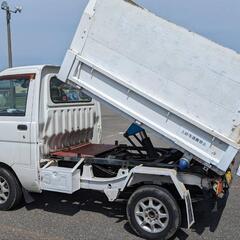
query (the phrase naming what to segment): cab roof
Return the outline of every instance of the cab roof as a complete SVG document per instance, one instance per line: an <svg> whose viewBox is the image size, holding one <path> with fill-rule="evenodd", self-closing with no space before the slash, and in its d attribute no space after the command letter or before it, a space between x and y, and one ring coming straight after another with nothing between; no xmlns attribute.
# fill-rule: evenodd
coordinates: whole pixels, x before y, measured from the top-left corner
<svg viewBox="0 0 240 240"><path fill-rule="evenodd" d="M6 69L1 72L0 71L0 76L9 75L18 74L29 73L42 72L46 67L46 69L49 68L49 70L53 68L55 69L59 69L59 66L53 65L35 65L31 66L25 66L10 68Z"/></svg>

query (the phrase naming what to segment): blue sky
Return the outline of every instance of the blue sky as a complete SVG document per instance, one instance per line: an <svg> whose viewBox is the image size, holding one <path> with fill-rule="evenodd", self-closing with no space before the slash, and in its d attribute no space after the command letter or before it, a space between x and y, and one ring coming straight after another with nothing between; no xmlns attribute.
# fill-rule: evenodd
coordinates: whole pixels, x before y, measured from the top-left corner
<svg viewBox="0 0 240 240"><path fill-rule="evenodd" d="M28 0L7 0L10 6L21 5L23 8L23 13L13 15L12 24L14 60L14 66L38 64L60 64L68 47L70 44L84 8L88 0L36 0L32 1ZM136 1L156 14L166 19L200 34L205 36L214 41L240 52L240 16L239 12L240 8L240 0L138 0ZM0 10L0 70L7 67L7 62L5 18L4 12Z"/></svg>

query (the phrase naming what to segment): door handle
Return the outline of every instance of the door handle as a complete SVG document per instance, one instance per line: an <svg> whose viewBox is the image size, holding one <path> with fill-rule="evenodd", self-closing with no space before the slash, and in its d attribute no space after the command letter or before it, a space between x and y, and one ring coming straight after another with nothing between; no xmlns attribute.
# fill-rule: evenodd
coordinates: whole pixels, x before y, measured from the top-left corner
<svg viewBox="0 0 240 240"><path fill-rule="evenodd" d="M27 131L28 128L27 125L22 124L24 125L21 124L17 126L17 129L21 131Z"/></svg>

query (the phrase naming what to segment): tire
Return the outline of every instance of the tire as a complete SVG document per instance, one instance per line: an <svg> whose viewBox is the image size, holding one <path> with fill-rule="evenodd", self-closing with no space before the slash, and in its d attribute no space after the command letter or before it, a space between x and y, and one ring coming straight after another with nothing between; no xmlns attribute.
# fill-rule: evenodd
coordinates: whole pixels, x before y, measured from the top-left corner
<svg viewBox="0 0 240 240"><path fill-rule="evenodd" d="M172 237L176 232L180 226L181 222L181 212L179 207L176 201L172 195L165 189L158 186L150 185L141 187L134 192L130 198L127 205L127 216L130 224L132 228L136 234L143 238L152 240L156 239L160 240L166 240Z"/></svg>
<svg viewBox="0 0 240 240"><path fill-rule="evenodd" d="M17 206L20 202L22 198L22 191L21 186L18 180L14 174L10 171L4 168L0 168L0 210L2 211L6 211L11 209Z"/></svg>

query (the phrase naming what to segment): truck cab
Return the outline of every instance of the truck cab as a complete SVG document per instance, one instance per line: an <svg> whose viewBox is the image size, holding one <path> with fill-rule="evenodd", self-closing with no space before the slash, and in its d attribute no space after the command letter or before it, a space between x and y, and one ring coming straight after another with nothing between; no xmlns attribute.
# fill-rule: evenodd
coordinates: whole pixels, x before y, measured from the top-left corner
<svg viewBox="0 0 240 240"><path fill-rule="evenodd" d="M86 143L99 143L101 139L101 112L99 103L82 93L80 89L62 82L55 77L60 68L56 66L31 66L8 69L0 73L0 129L1 133L0 156L0 165L4 165L13 170L21 184L27 190L33 192L40 192L40 180L39 171L40 161L52 152L73 146Z"/></svg>

